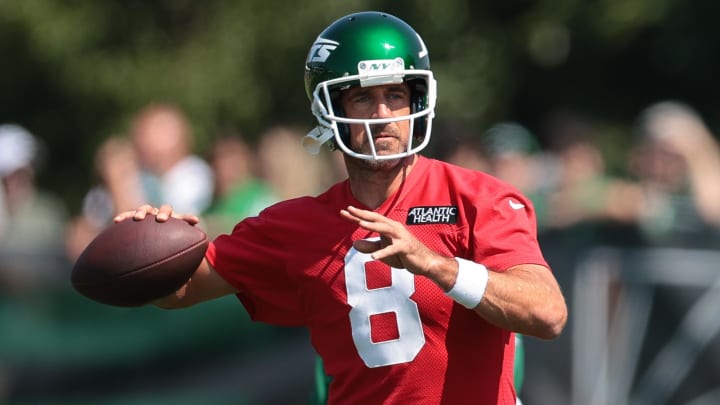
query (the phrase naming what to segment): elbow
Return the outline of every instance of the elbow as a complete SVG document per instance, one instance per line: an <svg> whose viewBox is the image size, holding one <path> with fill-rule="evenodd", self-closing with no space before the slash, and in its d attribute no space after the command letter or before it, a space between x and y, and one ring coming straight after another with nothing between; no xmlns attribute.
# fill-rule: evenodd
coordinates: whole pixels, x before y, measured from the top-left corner
<svg viewBox="0 0 720 405"><path fill-rule="evenodd" d="M159 308L167 310L184 308L190 306L191 304L187 298L186 293L186 284L179 289L177 291L166 296L152 301L149 303Z"/></svg>
<svg viewBox="0 0 720 405"><path fill-rule="evenodd" d="M175 300L168 297L165 297L160 299L152 301L151 304L158 308L162 309L167 310L182 308L182 306L178 304L179 303Z"/></svg>
<svg viewBox="0 0 720 405"><path fill-rule="evenodd" d="M563 299L560 302L547 306L542 312L538 319L538 329L535 337L546 340L551 340L560 336L566 325L568 316L567 307Z"/></svg>
<svg viewBox="0 0 720 405"><path fill-rule="evenodd" d="M181 301L176 298L173 293L173 295L168 296L149 302L153 305L158 308L167 310L183 308L184 306Z"/></svg>

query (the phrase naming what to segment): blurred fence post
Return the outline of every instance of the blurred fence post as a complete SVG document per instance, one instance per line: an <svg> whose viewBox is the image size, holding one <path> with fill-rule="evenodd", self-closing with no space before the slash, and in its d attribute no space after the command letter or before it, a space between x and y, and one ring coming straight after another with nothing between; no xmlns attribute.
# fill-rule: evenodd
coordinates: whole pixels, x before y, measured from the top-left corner
<svg viewBox="0 0 720 405"><path fill-rule="evenodd" d="M720 331L720 251L664 248L648 249L626 249L603 247L592 250L576 269L573 287L572 382L572 404L603 405L652 405L669 404L695 365L714 360L700 357ZM690 287L697 291L695 299L682 314L667 336L652 336L659 344L659 349L651 353L646 346L656 290L660 286L671 288ZM697 403L720 403L720 379L714 378L718 382L707 392L691 392ZM641 354L649 359L640 368Z"/></svg>

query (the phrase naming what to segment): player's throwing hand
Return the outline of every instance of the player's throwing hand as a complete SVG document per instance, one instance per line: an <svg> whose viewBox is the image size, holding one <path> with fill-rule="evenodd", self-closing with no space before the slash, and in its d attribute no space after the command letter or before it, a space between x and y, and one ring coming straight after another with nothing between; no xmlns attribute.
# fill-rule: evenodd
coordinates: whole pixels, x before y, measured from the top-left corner
<svg viewBox="0 0 720 405"><path fill-rule="evenodd" d="M442 261L452 261L452 259L444 257L429 249L422 243L400 223L375 212L354 207L350 206L340 212L343 217L358 224L362 228L379 234L380 240L358 240L353 243L353 247L361 252L370 254L373 259L381 261L394 268L403 268L417 275L430 276L439 266Z"/></svg>

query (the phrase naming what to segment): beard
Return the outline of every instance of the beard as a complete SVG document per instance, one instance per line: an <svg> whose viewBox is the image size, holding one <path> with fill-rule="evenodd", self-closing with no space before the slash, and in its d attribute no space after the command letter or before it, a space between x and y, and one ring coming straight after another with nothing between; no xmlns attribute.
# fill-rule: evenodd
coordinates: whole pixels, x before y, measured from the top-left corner
<svg viewBox="0 0 720 405"><path fill-rule="evenodd" d="M402 157L395 159L381 160L363 159L350 156L346 154L343 154L347 167L354 167L363 171L372 172L387 171L402 165L409 157Z"/></svg>
<svg viewBox="0 0 720 405"><path fill-rule="evenodd" d="M396 158L398 159L380 160L363 160L365 168L374 171L388 170L388 169L396 167L400 162L404 160L404 158Z"/></svg>
<svg viewBox="0 0 720 405"><path fill-rule="evenodd" d="M370 127L370 134L372 134L372 142L374 142L375 150L378 156L396 154L401 153L406 151L408 146L406 142L402 142L403 136L401 133L400 129L393 125L383 124L378 124ZM367 135L365 137L365 141L360 148L362 154L372 155L372 150L370 144L371 140L371 136ZM384 137L377 137L382 133Z"/></svg>
<svg viewBox="0 0 720 405"><path fill-rule="evenodd" d="M395 123L372 124L368 128L372 137L376 153L378 156L399 154L407 151L410 136L403 135L403 130ZM346 164L350 165L362 170L373 171L380 171L389 170L396 167L405 161L404 157L394 159L382 160L378 160L357 158L345 155ZM347 145L355 152L370 156L372 155L371 140L371 136L364 134L362 143L358 145ZM381 133L383 137L378 137Z"/></svg>

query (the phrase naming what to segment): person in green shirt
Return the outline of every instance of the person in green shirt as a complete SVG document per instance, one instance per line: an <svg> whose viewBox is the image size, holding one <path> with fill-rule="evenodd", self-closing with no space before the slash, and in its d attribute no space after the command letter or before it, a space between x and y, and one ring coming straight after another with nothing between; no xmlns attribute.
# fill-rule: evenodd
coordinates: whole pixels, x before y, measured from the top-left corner
<svg viewBox="0 0 720 405"><path fill-rule="evenodd" d="M239 135L230 135L222 137L215 142L209 160L215 176L215 196L210 206L203 214L207 233L211 236L215 236L221 232L225 232L243 218L256 215L264 208L278 201L276 194L269 185L255 174L255 157L249 145Z"/></svg>

